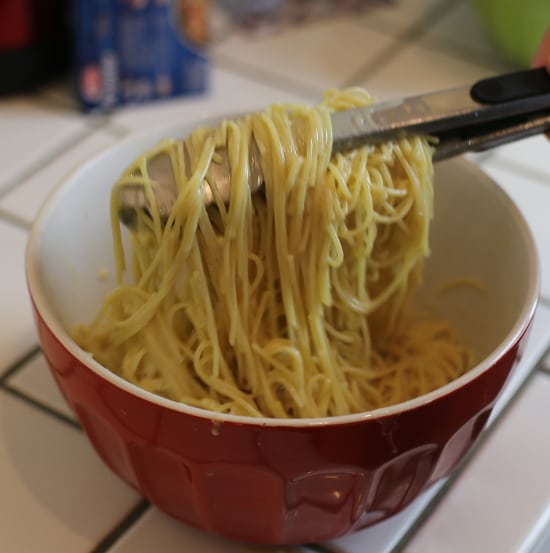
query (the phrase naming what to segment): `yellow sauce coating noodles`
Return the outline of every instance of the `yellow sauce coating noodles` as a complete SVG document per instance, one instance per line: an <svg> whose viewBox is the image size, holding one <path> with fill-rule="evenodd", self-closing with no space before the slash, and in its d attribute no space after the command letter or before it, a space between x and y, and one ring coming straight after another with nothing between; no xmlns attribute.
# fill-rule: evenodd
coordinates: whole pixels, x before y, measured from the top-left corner
<svg viewBox="0 0 550 553"><path fill-rule="evenodd" d="M314 107L278 105L236 121L226 121L214 129L197 129L185 141L193 173L185 175L183 140L165 140L127 169L113 190L112 217L120 284L105 299L95 321L75 329L75 340L99 362L122 377L157 394L201 408L236 414L282 418L330 416L361 412L407 400L437 388L463 374L471 365L469 353L448 323L412 312L409 298L420 280L423 260L429 253L428 235L433 208L432 148L425 137L414 137L333 155L330 112L371 103L373 99L362 89L327 92L322 103ZM132 239L132 279L125 283L117 188L129 182L141 182L153 207L151 215L142 215ZM167 223L156 210L146 160L159 153L169 154L176 177L178 197ZM231 169L230 203L207 208L203 201L203 182L217 147L227 145ZM252 195L248 183L248 157L252 135L258 145L266 188Z"/></svg>

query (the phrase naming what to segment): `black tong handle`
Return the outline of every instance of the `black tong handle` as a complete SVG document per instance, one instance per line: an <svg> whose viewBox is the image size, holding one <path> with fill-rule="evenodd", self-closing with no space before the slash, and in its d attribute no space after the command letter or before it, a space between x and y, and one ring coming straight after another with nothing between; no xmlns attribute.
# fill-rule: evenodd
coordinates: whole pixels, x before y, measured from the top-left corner
<svg viewBox="0 0 550 553"><path fill-rule="evenodd" d="M479 104L489 106L484 116L490 116L478 123L469 121L462 129L460 126L436 133L438 140L433 160L441 160L470 151L481 152L514 141L550 131L550 75L545 68L537 68L486 78L475 83L470 90L471 98ZM495 109L495 114L490 113Z"/></svg>
<svg viewBox="0 0 550 553"><path fill-rule="evenodd" d="M432 136L436 143L435 159L441 159L469 151L478 151L548 130L550 125L547 120L550 115L550 77L544 68L520 71L483 79L470 86L463 87L378 103L332 114L333 140L333 151L343 151L371 143L379 143L411 135L422 134ZM494 141L497 132L499 141Z"/></svg>
<svg viewBox="0 0 550 553"><path fill-rule="evenodd" d="M535 68L483 79L475 83L471 89L471 95L474 100L483 104L496 104L535 97L546 94L550 94L550 75L545 68Z"/></svg>

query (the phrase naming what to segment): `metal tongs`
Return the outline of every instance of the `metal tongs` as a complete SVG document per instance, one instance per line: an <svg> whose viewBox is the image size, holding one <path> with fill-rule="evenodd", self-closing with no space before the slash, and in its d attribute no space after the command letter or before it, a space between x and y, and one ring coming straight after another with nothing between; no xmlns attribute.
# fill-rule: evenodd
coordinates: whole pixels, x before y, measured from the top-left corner
<svg viewBox="0 0 550 553"><path fill-rule="evenodd" d="M544 68L521 71L483 79L473 85L396 100L376 103L365 107L332 113L331 117L333 134L332 153L342 152L369 144L380 143L412 135L428 135L434 138L434 162L472 151L482 151L550 130L550 76ZM161 154L148 161L148 171L154 182L154 194L161 217L167 218L176 197L175 177L168 156ZM217 196L228 203L230 186L230 168L225 148L219 148L217 152L217 161L212 163L204 183L204 200L207 205L215 202L214 185ZM135 228L138 210L150 211L143 189L136 185L127 185L120 188L120 201L119 218L127 227ZM264 185L257 147L252 139L249 160L249 183L253 193Z"/></svg>

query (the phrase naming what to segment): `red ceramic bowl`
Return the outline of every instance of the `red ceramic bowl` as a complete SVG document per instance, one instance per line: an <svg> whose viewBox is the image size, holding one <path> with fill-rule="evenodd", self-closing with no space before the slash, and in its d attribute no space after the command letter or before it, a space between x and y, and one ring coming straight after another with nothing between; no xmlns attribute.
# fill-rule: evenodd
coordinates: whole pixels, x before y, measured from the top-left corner
<svg viewBox="0 0 550 553"><path fill-rule="evenodd" d="M538 267L535 246L525 221L507 195L475 166L461 159L436 165L436 202L431 244L433 248L418 301L452 320L482 360L467 374L439 390L402 404L360 414L321 419L277 420L221 415L169 401L135 387L106 370L75 344L68 334L73 325L92 319L106 291L114 285L109 215L110 187L128 163L163 136L184 135L192 128L183 126L130 138L85 164L65 181L42 210L32 230L27 249L27 277L41 343L53 375L99 455L111 469L163 511L184 522L213 533L250 542L277 544L322 541L371 525L400 511L434 482L448 475L476 441L519 355L536 306L538 291ZM473 279L486 288L454 287L442 294L440 289L455 279Z"/></svg>

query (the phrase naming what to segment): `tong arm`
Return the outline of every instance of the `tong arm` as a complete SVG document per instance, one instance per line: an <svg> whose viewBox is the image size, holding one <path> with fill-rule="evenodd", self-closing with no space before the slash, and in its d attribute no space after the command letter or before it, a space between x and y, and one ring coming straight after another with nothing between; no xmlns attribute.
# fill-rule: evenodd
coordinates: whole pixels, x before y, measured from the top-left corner
<svg viewBox="0 0 550 553"><path fill-rule="evenodd" d="M441 159L473 150L485 149L548 130L547 118L550 114L550 76L543 67L482 79L470 87L463 87L391 101L377 103L361 108L332 113L333 137L333 151L342 151L370 143L378 143L414 134L428 134L436 139L435 159Z"/></svg>

